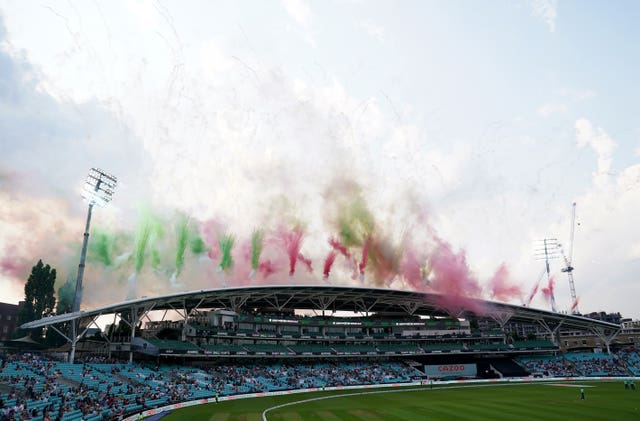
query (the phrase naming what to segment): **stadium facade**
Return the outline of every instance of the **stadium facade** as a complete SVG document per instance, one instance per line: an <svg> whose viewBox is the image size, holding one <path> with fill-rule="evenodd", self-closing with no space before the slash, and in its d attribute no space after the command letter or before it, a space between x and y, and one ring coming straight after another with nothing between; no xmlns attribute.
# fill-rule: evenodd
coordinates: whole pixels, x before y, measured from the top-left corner
<svg viewBox="0 0 640 421"><path fill-rule="evenodd" d="M184 360L207 360L235 358L405 358L409 356L426 364L433 362L463 363L489 357L511 357L522 354L559 352L562 345L561 332L577 332L597 338L604 352L609 352L612 341L621 331L620 324L504 303L410 291L346 286L288 286L276 285L201 290L135 299L87 310L49 317L22 325L24 329L48 326L66 336L65 325L76 319L85 330L95 325L99 317L112 316L114 324L128 326L126 338L114 328L102 336L107 352L128 353L131 362L135 358L180 358Z"/></svg>

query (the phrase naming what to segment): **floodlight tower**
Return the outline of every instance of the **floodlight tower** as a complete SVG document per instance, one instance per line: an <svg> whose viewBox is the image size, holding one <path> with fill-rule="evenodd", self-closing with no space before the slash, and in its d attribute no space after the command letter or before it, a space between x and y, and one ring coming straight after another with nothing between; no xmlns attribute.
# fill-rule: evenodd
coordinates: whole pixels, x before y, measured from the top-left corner
<svg viewBox="0 0 640 421"><path fill-rule="evenodd" d="M84 186L82 194L83 199L88 203L88 210L85 228L83 243L77 275L75 293L72 310L75 313L79 311L82 298L83 289L82 285L87 251L92 211L94 205L101 207L105 206L110 202L117 183L117 178L97 168L91 168ZM69 362L73 364L75 355L76 344L78 340L77 329L78 320L76 317L71 324L71 348L69 356Z"/></svg>
<svg viewBox="0 0 640 421"><path fill-rule="evenodd" d="M534 250L534 252L536 259L545 261L545 271L547 275L547 280L550 285L550 260L555 259L559 257L559 247L558 240L554 238L545 238L541 240L537 240ZM554 292L550 287L550 299L552 311L556 313L556 306Z"/></svg>

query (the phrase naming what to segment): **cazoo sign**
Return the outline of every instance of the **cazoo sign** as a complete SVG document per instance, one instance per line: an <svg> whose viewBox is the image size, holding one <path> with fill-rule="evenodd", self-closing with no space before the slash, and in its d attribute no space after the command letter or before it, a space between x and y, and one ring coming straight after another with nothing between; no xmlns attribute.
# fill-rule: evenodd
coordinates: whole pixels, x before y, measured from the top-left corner
<svg viewBox="0 0 640 421"><path fill-rule="evenodd" d="M475 377L477 374L477 368L476 364L443 364L439 365L425 365L425 373L430 377L436 378L441 377L457 376L464 377Z"/></svg>

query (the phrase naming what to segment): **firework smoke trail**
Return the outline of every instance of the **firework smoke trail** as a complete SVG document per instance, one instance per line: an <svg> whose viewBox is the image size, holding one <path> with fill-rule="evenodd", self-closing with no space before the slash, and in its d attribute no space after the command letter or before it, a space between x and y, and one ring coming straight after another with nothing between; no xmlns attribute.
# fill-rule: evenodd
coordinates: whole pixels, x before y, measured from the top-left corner
<svg viewBox="0 0 640 421"><path fill-rule="evenodd" d="M423 289L423 281L424 277L423 270L418 254L413 248L405 247L403 258L400 264L400 273L407 284L414 290L418 291Z"/></svg>
<svg viewBox="0 0 640 421"><path fill-rule="evenodd" d="M435 239L435 249L429 257L429 265L432 271L433 279L430 286L437 292L441 294L438 304L443 308L448 310L453 316L463 308L469 309L477 314L482 314L484 311L473 298L479 298L482 291L477 279L473 277L469 269L466 259L466 254L463 249L455 253L452 249L451 245L436 237Z"/></svg>
<svg viewBox="0 0 640 421"><path fill-rule="evenodd" d="M572 314L575 313L578 307L579 303L579 297L577 297L575 301L572 304L570 311Z"/></svg>
<svg viewBox="0 0 640 421"><path fill-rule="evenodd" d="M248 279L252 279L255 274L259 269L260 265L260 256L262 252L263 246L263 241L264 235L261 230L256 230L252 233L251 244L251 272Z"/></svg>
<svg viewBox="0 0 640 421"><path fill-rule="evenodd" d="M191 234L191 239L189 243L191 253L195 255L200 255L207 251L206 245L203 239L194 232L194 233Z"/></svg>
<svg viewBox="0 0 640 421"><path fill-rule="evenodd" d="M298 253L297 260L303 263L307 269L308 272L313 272L312 263L311 259L305 257L302 253Z"/></svg>
<svg viewBox="0 0 640 421"><path fill-rule="evenodd" d="M220 270L224 271L228 271L232 268L233 264L233 258L231 253L235 242L234 236L229 234L223 234L218 240L219 245L221 253L221 258L219 266Z"/></svg>
<svg viewBox="0 0 640 421"><path fill-rule="evenodd" d="M536 282L529 295L526 303L522 304L528 307L531 303L534 297L537 293L539 289L540 282L546 271L546 269L543 269L537 278Z"/></svg>
<svg viewBox="0 0 640 421"><path fill-rule="evenodd" d="M274 263L270 260L266 260L266 261L261 262L258 269L258 272L262 274L265 279L278 270L278 269Z"/></svg>
<svg viewBox="0 0 640 421"><path fill-rule="evenodd" d="M325 267L323 273L330 270L338 254L342 255L353 267L354 273L357 271L357 264L350 253L345 245L341 243L338 239L331 237L328 240L329 245L332 247L332 252L336 256L332 256L330 260L325 260ZM326 279L328 277L328 273L324 278ZM330 255L326 257L329 259ZM327 264L330 266L327 268Z"/></svg>
<svg viewBox="0 0 640 421"><path fill-rule="evenodd" d="M506 266L503 262L498 268L489 283L492 298L496 299L503 302L507 302L511 299L522 296L522 289L517 285L509 283L509 273Z"/></svg>
<svg viewBox="0 0 640 421"><path fill-rule="evenodd" d="M529 296L525 305L525 306L529 307L531 302L538 291L539 287L539 283L536 283Z"/></svg>
<svg viewBox="0 0 640 421"><path fill-rule="evenodd" d="M350 260L351 256L346 246L343 244L338 240L332 237L328 239L328 241L331 247L342 255L348 260Z"/></svg>
<svg viewBox="0 0 640 421"><path fill-rule="evenodd" d="M144 266L147 248L151 248L151 261L153 266L156 267L159 265L160 259L158 250L152 244L163 236L162 225L155 216L147 212L142 216L142 220L138 226L136 233L134 244L134 271L128 279L128 290L127 299L131 299L136 298L137 292L137 278Z"/></svg>
<svg viewBox="0 0 640 421"><path fill-rule="evenodd" d="M208 256L210 259L215 260L219 256L220 252L216 233L222 231L222 226L217 222L213 220L209 220L204 222L200 225L200 229L201 235L204 245L209 247Z"/></svg>
<svg viewBox="0 0 640 421"><path fill-rule="evenodd" d="M327 280L329 276L331 268L337 256L336 250L332 250L325 259L323 269L323 276L325 280Z"/></svg>
<svg viewBox="0 0 640 421"><path fill-rule="evenodd" d="M542 293L545 299L551 304L552 310L554 313L556 310L555 305L554 288L555 280L553 275L549 279L547 287L542 288Z"/></svg>
<svg viewBox="0 0 640 421"><path fill-rule="evenodd" d="M292 281L295 273L296 263L300 258L301 254L300 251L302 243L303 231L300 227L294 227L292 230L288 231L280 229L277 234L280 244L287 254L289 261L289 275ZM304 257L302 256L302 260L304 263Z"/></svg>
<svg viewBox="0 0 640 421"><path fill-rule="evenodd" d="M394 246L391 242L372 239L368 254L369 258L369 266L373 273L374 280L374 284L379 287L384 286L389 286L393 281L399 271L399 267L401 254L401 247Z"/></svg>
<svg viewBox="0 0 640 421"><path fill-rule="evenodd" d="M113 238L109 236L106 232L98 231L93 234L93 241L89 243L89 255L98 262L108 267L113 265L113 260L111 255L114 242Z"/></svg>
<svg viewBox="0 0 640 421"><path fill-rule="evenodd" d="M346 205L339 210L338 219L339 232L342 243L347 247L361 247L367 238L371 236L375 226L374 218L361 195L358 195L353 202Z"/></svg>
<svg viewBox="0 0 640 421"><path fill-rule="evenodd" d="M170 284L173 289L178 288L178 283L177 279L181 272L184 266L184 258L189 238L189 234L188 217L181 215L176 225L176 246L175 265L175 269L170 279Z"/></svg>
<svg viewBox="0 0 640 421"><path fill-rule="evenodd" d="M137 283L137 276L143 268L144 264L146 251L152 229L151 217L146 217L141 222L137 229L134 245L134 271L128 279L128 290L127 299L131 299L136 298Z"/></svg>
<svg viewBox="0 0 640 421"><path fill-rule="evenodd" d="M16 257L9 256L5 256L0 262L0 271L8 275L17 279L21 277L23 273L27 270L28 266L26 263L22 262Z"/></svg>
<svg viewBox="0 0 640 421"><path fill-rule="evenodd" d="M430 282L429 277L431 273L431 268L426 264L420 267L420 271L422 282L422 286L425 287L429 286Z"/></svg>
<svg viewBox="0 0 640 421"><path fill-rule="evenodd" d="M366 266L367 266L372 239L371 236L368 236L365 241L362 249L362 253L361 260L358 266L360 278L360 282L364 282L365 270Z"/></svg>

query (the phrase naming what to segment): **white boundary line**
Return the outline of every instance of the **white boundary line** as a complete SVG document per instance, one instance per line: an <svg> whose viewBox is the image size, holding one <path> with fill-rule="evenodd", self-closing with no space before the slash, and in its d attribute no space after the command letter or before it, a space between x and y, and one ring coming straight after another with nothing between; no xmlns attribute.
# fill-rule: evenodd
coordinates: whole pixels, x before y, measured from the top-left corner
<svg viewBox="0 0 640 421"><path fill-rule="evenodd" d="M413 392L417 391L424 392L432 391L435 389L428 388L426 384L422 387L418 388L387 390L383 390L363 392L348 393L336 395L332 395L313 398L290 402L278 405L265 409L262 414L263 421L268 421L266 414L271 411L286 407L310 402L336 398L355 396L390 393L396 393ZM497 384L486 384L464 385L442 387L438 387L434 390L437 390L467 388L492 387L509 386L522 386L531 385L535 383L517 383L513 384L503 383Z"/></svg>
<svg viewBox="0 0 640 421"><path fill-rule="evenodd" d="M452 385L475 385L483 384L490 385L500 385L526 383L546 383L556 381L612 381L639 380L635 377L616 377L606 376L604 377L566 377L544 378L535 378L529 377L519 378L480 380L464 380L442 381L434 382L435 386ZM137 421L140 414L145 417L192 406L216 402L216 399L212 397L189 401L175 404L171 404L134 414L124 419L124 421ZM399 392L413 390L407 388L410 386L423 386L417 390L429 390L427 383L414 382L410 383L401 383L370 385L327 387L325 391L379 388L402 388L394 391ZM219 397L220 402L224 401L260 397L285 395L323 391L323 388L310 388L308 389L301 389L271 392L265 392ZM380 393L385 391L372 391L371 393Z"/></svg>

